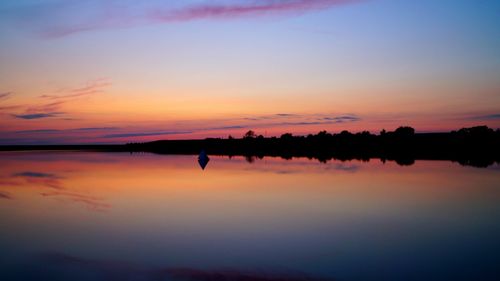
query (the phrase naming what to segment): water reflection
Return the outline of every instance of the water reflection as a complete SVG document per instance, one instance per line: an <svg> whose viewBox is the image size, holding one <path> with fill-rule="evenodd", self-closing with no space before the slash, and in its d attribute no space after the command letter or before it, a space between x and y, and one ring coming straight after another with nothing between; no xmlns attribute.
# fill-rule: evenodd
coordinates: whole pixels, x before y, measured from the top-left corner
<svg viewBox="0 0 500 281"><path fill-rule="evenodd" d="M202 169L203 170L205 169L207 165L210 160L210 158L209 158L204 150L203 149L200 153L200 155L198 157L198 162L200 166Z"/></svg>
<svg viewBox="0 0 500 281"><path fill-rule="evenodd" d="M21 172L12 174L11 178L14 185L29 185L31 184L36 185L43 186L56 189L63 189L61 185L61 181L63 178L54 174L45 173L30 171ZM21 181L16 182L15 179L20 177Z"/></svg>
<svg viewBox="0 0 500 281"><path fill-rule="evenodd" d="M64 153L51 160L47 160L41 163L38 162L28 163L32 162L21 154L19 156L20 162L16 161L12 162L8 159L2 160L7 164L0 174L0 197L6 199L16 199L16 194L22 196L27 192L32 192L43 197L52 197L67 202L72 202L82 204L90 210L99 211L104 211L112 206L104 202L102 198L89 194L89 191L78 188L72 188L70 185L72 181L70 178L72 174L70 170L62 169L66 166L57 166L54 168L48 168L52 165L45 165L49 162L59 162L59 158L64 159ZM21 170L31 164L37 164L35 170ZM15 154L5 153L6 158ZM83 163L77 160L77 163ZM44 171L52 170L48 172Z"/></svg>
<svg viewBox="0 0 500 281"><path fill-rule="evenodd" d="M265 157L249 164L244 157L225 157L211 156L210 169L201 172L195 156L168 156L148 154L92 153L2 153L0 159L0 200L0 220L3 229L0 233L0 280L304 280L497 280L500 274L497 266L500 262L500 187L499 168L479 169L441 161L417 161L411 166L401 166L394 162L368 161L330 161L325 164L305 158L288 160Z"/></svg>
<svg viewBox="0 0 500 281"><path fill-rule="evenodd" d="M298 157L290 156L278 156L248 155L242 156L228 155L227 158L240 157L244 157L249 164L265 158L279 158L284 160L301 159L315 160L321 163L326 164L330 162L361 162L380 161L383 163L395 163L401 166L412 166L418 161L426 161L422 159L418 160L413 157L404 157L400 156L397 158L381 158L359 157L349 157L335 156L326 157L296 156ZM432 159L430 156L429 159L425 158L423 159L438 161L448 161L459 164L463 166L469 166L479 168L494 168L500 166L500 162L495 160L478 158L464 159Z"/></svg>

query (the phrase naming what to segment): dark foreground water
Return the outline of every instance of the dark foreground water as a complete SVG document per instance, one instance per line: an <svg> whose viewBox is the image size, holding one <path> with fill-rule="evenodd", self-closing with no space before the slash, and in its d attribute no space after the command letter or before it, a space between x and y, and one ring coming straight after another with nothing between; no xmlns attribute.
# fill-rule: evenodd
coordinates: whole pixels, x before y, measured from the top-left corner
<svg viewBox="0 0 500 281"><path fill-rule="evenodd" d="M17 280L188 280L193 281L216 280L255 281L302 280L500 280L500 168L496 166L484 169L461 166L455 163L435 161L417 161L413 166L399 166L392 162L329 162L325 164L305 159L284 160L275 158L267 158L250 163L243 158L212 157L206 169L201 171L196 156L166 156L147 154L64 152L22 152L18 153L0 153L0 281Z"/></svg>

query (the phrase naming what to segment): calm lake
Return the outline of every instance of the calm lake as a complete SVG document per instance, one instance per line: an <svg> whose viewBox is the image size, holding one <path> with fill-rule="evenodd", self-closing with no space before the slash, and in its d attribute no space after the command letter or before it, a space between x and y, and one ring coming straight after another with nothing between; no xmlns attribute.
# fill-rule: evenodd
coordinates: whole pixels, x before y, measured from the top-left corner
<svg viewBox="0 0 500 281"><path fill-rule="evenodd" d="M500 167L476 168L445 161L418 161L412 166L400 166L393 162L383 163L379 160L322 163L304 158L289 160L277 158L251 159L211 156L205 171L200 168L196 156L171 156L147 154L73 152L0 152L0 280L72 280L234 280L238 281L301 280L500 280Z"/></svg>

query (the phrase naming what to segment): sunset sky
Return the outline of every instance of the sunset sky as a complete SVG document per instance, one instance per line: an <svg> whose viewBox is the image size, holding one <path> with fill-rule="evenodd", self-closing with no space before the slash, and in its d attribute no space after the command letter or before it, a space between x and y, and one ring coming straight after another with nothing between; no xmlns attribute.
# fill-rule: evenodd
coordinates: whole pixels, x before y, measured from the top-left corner
<svg viewBox="0 0 500 281"><path fill-rule="evenodd" d="M413 126L419 132L448 131L479 124L500 129L500 1L490 0L213 0L86 0L1 0L0 5L0 144L111 143L165 139L182 139L235 136L240 138L248 129L267 136L291 132L298 135L326 130L331 132L368 130L377 134L381 129L392 130L401 125Z"/></svg>

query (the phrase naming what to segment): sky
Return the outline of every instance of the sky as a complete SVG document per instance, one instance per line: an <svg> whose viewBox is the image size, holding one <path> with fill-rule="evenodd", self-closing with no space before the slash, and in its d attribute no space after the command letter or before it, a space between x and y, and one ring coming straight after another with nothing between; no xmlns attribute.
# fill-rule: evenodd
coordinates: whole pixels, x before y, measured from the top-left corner
<svg viewBox="0 0 500 281"><path fill-rule="evenodd" d="M0 5L0 144L118 143L147 141L161 139L195 139L209 137L240 137L249 129L266 136L278 136L286 132L303 135L324 130L335 133L344 130L378 132L383 129L393 130L402 125L414 127L419 132L447 131L478 125L500 128L500 1L488 0L242 0L142 0L1 0Z"/></svg>

